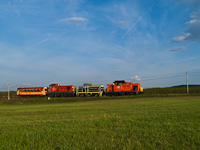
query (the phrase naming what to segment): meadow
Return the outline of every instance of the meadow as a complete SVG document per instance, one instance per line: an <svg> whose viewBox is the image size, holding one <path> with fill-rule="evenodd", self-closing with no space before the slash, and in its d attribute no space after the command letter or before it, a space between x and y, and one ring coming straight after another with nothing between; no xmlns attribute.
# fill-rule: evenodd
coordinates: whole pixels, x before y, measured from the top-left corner
<svg viewBox="0 0 200 150"><path fill-rule="evenodd" d="M200 96L169 96L167 97L133 97L101 98L73 99L78 102L72 102L73 98L66 100L62 98L58 98L49 100L48 103L35 102L42 99L31 98L27 100L21 99L18 103L16 99L10 103L4 102L0 103L0 149L46 149L50 150L61 149L141 149L200 149ZM64 101L60 103L63 99Z"/></svg>

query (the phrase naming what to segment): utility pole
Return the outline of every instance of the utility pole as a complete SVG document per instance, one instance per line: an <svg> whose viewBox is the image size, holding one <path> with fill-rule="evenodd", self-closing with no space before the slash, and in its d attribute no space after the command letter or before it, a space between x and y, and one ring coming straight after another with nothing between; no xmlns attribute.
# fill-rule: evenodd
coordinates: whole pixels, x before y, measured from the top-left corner
<svg viewBox="0 0 200 150"><path fill-rule="evenodd" d="M188 71L186 71L186 75L187 85L187 94L189 94L189 90L188 79Z"/></svg>
<svg viewBox="0 0 200 150"><path fill-rule="evenodd" d="M8 83L8 100L10 100L10 83Z"/></svg>

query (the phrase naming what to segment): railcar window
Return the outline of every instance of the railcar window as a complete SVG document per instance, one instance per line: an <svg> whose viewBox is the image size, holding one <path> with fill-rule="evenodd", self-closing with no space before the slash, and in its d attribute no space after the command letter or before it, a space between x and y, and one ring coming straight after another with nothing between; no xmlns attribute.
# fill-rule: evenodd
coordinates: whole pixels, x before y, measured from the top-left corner
<svg viewBox="0 0 200 150"><path fill-rule="evenodd" d="M78 92L86 92L86 88L84 87L79 87Z"/></svg>
<svg viewBox="0 0 200 150"><path fill-rule="evenodd" d="M122 83L117 83L117 85L122 85Z"/></svg>
<svg viewBox="0 0 200 150"><path fill-rule="evenodd" d="M78 92L83 92L83 90L84 89L80 88L79 87Z"/></svg>
<svg viewBox="0 0 200 150"><path fill-rule="evenodd" d="M67 91L70 91L71 88L69 87L67 87Z"/></svg>

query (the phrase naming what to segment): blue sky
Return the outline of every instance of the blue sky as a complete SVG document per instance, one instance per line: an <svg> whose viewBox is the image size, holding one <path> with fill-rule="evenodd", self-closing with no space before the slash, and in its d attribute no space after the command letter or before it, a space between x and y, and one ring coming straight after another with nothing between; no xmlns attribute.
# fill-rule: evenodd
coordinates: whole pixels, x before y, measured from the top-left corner
<svg viewBox="0 0 200 150"><path fill-rule="evenodd" d="M95 84L102 84L111 83L115 80L124 79L128 81L139 82L145 87L161 87L181 84L185 84L185 71L189 71L190 84L200 84L199 73L200 75L200 0L194 0L103 0L99 1L89 0L0 0L0 68L1 72L0 77L0 90L6 89L9 81L13 90L20 86L37 86L48 85L52 83L69 84L81 84L87 82L92 82ZM172 77L178 75L181 77Z"/></svg>

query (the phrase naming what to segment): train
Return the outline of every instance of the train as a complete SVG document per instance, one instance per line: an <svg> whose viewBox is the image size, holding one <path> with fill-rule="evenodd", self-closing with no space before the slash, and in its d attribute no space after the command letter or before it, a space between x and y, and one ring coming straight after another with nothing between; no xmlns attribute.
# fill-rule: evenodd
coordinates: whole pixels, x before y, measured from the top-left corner
<svg viewBox="0 0 200 150"><path fill-rule="evenodd" d="M113 84L107 84L107 88L104 88L104 85L94 86L90 83L85 84L82 86L70 85L66 85L52 84L47 87L48 86L42 87L33 87L17 88L17 96L39 96L58 97L72 97L76 96L80 97L89 96L98 96L100 97L105 95L110 96L130 95L134 95L141 94L143 93L143 89L140 84L140 83L125 82L124 80L116 80L118 81L114 81Z"/></svg>

